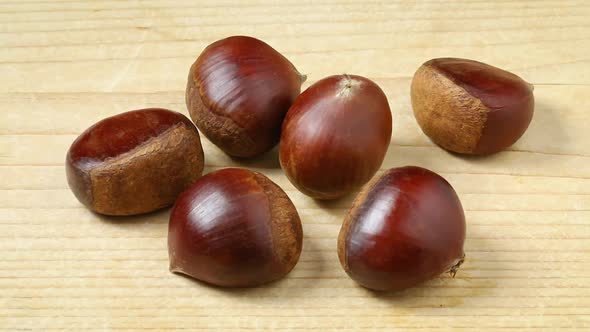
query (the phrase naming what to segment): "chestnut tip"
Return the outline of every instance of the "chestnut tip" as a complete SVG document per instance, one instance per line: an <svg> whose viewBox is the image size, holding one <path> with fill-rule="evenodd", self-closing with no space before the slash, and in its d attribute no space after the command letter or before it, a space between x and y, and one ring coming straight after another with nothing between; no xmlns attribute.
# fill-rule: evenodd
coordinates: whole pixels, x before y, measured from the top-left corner
<svg viewBox="0 0 590 332"><path fill-rule="evenodd" d="M451 267L449 268L447 272L454 278L459 270L460 266L464 263L465 259L465 253L463 253L460 258L457 259L453 262Z"/></svg>
<svg viewBox="0 0 590 332"><path fill-rule="evenodd" d="M308 77L307 76L307 75L299 73L300 77L301 84L302 84L306 82Z"/></svg>

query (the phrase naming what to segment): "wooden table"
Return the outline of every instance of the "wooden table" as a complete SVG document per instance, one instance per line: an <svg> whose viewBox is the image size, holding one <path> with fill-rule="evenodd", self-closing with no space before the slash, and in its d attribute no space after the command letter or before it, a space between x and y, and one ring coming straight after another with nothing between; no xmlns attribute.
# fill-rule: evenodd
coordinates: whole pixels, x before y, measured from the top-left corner
<svg viewBox="0 0 590 332"><path fill-rule="evenodd" d="M78 1L66 0L6 0L0 3L0 252L0 331L37 331L292 330L456 331L476 329L480 331L572 331L590 327L590 6L586 1L403 1L358 1L338 0L274 2L228 0L205 2L171 0ZM66 185L64 167L65 151L77 135L99 119L131 109L159 106L185 112L184 93L188 69L202 49L214 40L236 34L258 36L286 55L313 82L330 74L353 73L373 78L386 91L394 116L394 134L383 168L412 164L438 171L457 188L468 218L466 262L454 280L447 275L400 294L375 294L357 286L340 268L335 247L340 224L352 197L329 203L318 203L295 190L282 173L275 154L243 163L234 162L205 140L206 172L232 165L260 170L285 189L296 205L303 220L305 239L301 260L287 279L265 287L239 290L215 289L169 273L166 243L168 211L126 219L102 218L81 207ZM511 70L535 85L536 107L534 119L525 136L509 150L486 158L463 158L449 154L433 145L421 132L412 114L408 89L412 75L422 62L441 55L473 58Z"/></svg>

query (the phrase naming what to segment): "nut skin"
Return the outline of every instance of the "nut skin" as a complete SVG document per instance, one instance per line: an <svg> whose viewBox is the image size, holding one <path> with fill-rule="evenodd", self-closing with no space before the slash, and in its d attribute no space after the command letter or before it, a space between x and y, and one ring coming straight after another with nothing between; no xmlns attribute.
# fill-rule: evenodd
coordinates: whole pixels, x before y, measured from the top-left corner
<svg viewBox="0 0 590 332"><path fill-rule="evenodd" d="M392 116L386 96L377 84L366 78L354 75L338 75L325 78L315 83L301 94L289 110L283 124L279 154L281 166L292 184L303 193L316 199L332 199L340 197L358 189L372 177L382 164L391 139L392 123Z"/></svg>
<svg viewBox="0 0 590 332"><path fill-rule="evenodd" d="M512 73L477 61L454 58L437 58L426 62L415 73L411 88L411 98L415 116L424 133L440 146L451 151L464 154L486 155L498 152L514 144L524 133L531 122L534 110L533 86Z"/></svg>
<svg viewBox="0 0 590 332"><path fill-rule="evenodd" d="M193 182L201 176L204 165L204 157L198 131L187 117L179 113L163 109L143 109L124 113L101 120L83 132L71 145L66 156L66 173L69 186L79 201L93 211L101 214L117 216L132 215L150 212L173 204L177 196Z"/></svg>
<svg viewBox="0 0 590 332"><path fill-rule="evenodd" d="M283 190L262 174L244 169L229 168L206 174L179 196L171 213L169 225L168 244L171 272L184 274L213 285L225 287L243 287L256 286L282 278L290 272L298 261L302 247L302 226L296 209Z"/></svg>
<svg viewBox="0 0 590 332"><path fill-rule="evenodd" d="M206 48L190 68L186 92L186 104L192 119L203 134L213 143L230 156L246 158L259 155L273 148L279 141L281 125L287 111L300 92L301 86L305 79L287 59L269 45L255 38L243 36L233 36L213 43Z"/></svg>
<svg viewBox="0 0 590 332"><path fill-rule="evenodd" d="M464 258L463 247L465 236L465 218L461 204L455 192L448 182L434 172L418 167L410 166L390 169L381 176L375 178L363 188L356 198L351 209L345 218L338 239L338 253L341 264L348 275L359 284L370 289L384 291L399 291L416 285L447 271L454 275Z"/></svg>

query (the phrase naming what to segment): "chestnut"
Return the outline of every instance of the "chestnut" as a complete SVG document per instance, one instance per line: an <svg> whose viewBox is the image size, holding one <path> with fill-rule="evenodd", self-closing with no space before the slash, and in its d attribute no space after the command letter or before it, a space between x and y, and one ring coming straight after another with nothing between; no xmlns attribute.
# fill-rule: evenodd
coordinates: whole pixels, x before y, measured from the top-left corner
<svg viewBox="0 0 590 332"><path fill-rule="evenodd" d="M377 84L366 78L354 75L338 75L325 78L312 85L299 96L289 110L285 118L282 129L279 153L280 163L288 178L296 188L305 194L317 199L332 199L340 197L358 189L374 175L382 163L390 142L392 127L392 116L386 96Z"/></svg>
<svg viewBox="0 0 590 332"><path fill-rule="evenodd" d="M509 72L477 61L455 58L438 58L426 62L418 69L413 78L411 88L411 100L416 119L425 134L431 138L433 142L446 149L457 153L481 155L496 153L512 145L524 134L532 119L534 106L533 86L514 74Z"/></svg>
<svg viewBox="0 0 590 332"><path fill-rule="evenodd" d="M263 153L274 147L279 140L282 121L291 104L300 93L301 85L305 79L285 57L263 41L251 37L241 36L234 36L217 41L205 48L190 69L186 91L186 104L192 119L203 134L213 143L230 156L239 157L252 157Z"/></svg>
<svg viewBox="0 0 590 332"><path fill-rule="evenodd" d="M302 226L296 208L283 190L261 173L237 168L228 168L206 174L179 196L172 210L169 223L168 246L171 272L184 274L213 285L228 287L239 287L254 286L280 279L290 272L298 261L302 247Z"/></svg>
<svg viewBox="0 0 590 332"><path fill-rule="evenodd" d="M69 186L79 201L93 211L107 215L131 215L149 212L171 205L179 194L201 175L204 167L204 157L198 131L187 117L179 113L163 109L143 109L124 113L101 120L83 132L72 144L68 151L66 159L66 173Z"/></svg>
<svg viewBox="0 0 590 332"><path fill-rule="evenodd" d="M402 290L432 278L446 271L454 275L464 259L463 247L466 227L464 214L460 201L450 184L440 176L424 168L411 166L390 169L381 176L374 179L362 189L354 201L352 207L345 218L338 237L338 254L341 264L348 275L362 286L375 290Z"/></svg>

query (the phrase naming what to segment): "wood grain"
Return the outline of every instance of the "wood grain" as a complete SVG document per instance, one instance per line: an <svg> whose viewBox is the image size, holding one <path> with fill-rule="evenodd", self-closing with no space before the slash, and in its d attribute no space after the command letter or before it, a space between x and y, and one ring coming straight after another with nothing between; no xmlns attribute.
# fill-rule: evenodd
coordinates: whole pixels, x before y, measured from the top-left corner
<svg viewBox="0 0 590 332"><path fill-rule="evenodd" d="M362 329L377 331L581 331L590 328L590 98L590 3L583 1L533 0L383 1L324 0L318 1L268 1L88 0L8 0L0 2L0 102L3 106L0 119L0 331L59 331L286 330L352 331ZM352 196L332 202L317 202L296 191L279 168L275 151L255 160L237 164L204 139L206 172L233 165L262 171L286 190L299 210L304 226L304 247L300 262L287 279L256 289L221 290L169 273L166 245L168 210L131 218L104 218L83 209L66 186L64 164L66 149L80 132L101 118L132 109L159 106L185 112L184 91L188 69L203 47L215 40L235 33L260 37L290 58L309 77L306 86L324 76L346 72L368 76L383 87L394 114L393 140L381 170L400 165L419 165L439 172L458 189L468 220L466 248L467 260L454 279L446 275L400 294L374 293L356 286L339 267L336 251L336 237ZM419 64L439 55L473 58L513 71L535 85L536 106L534 119L526 135L509 150L486 158L463 158L440 150L422 134L413 117L409 97L409 82Z"/></svg>

